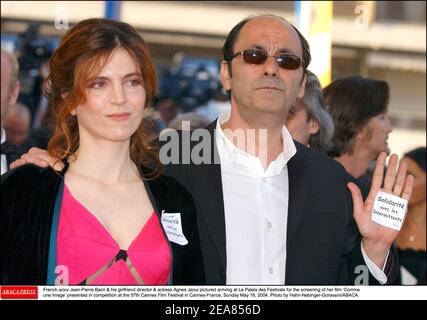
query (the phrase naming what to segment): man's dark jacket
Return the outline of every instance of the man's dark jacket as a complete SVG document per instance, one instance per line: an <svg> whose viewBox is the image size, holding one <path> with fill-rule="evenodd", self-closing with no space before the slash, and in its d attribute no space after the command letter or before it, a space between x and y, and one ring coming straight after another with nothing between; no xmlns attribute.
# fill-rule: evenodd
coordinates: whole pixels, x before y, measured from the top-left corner
<svg viewBox="0 0 427 320"><path fill-rule="evenodd" d="M289 203L288 212L285 285L320 285L359 284L363 282L357 277L367 270L361 251L361 238L354 220L351 195L347 187L348 175L342 166L330 158L310 149L295 141L297 151L287 164L289 181ZM173 177L185 186L192 195L197 207L199 230L207 284L226 285L226 238L223 194L220 164L212 160L219 159L215 139L216 120L207 127L211 141L209 151L211 159L211 164L167 164L165 174ZM397 275L397 256L394 247L390 253L385 270L389 284ZM160 139L159 145L171 149L171 137L177 135L171 134ZM183 140L189 137L190 133L179 132L179 145L180 157L183 150ZM193 136L191 143L191 150L200 143ZM369 272L369 284L379 284ZM245 230L236 230L236 232L245 232Z"/></svg>

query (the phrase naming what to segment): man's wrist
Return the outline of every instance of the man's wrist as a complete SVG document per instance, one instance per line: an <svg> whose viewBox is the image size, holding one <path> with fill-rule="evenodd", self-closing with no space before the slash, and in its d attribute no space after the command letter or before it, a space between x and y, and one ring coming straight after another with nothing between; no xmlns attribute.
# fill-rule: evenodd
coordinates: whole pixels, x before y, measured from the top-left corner
<svg viewBox="0 0 427 320"><path fill-rule="evenodd" d="M390 249L391 245L383 242L369 240L363 237L362 241L362 245L365 252L369 259L382 270L384 269L384 266L387 255Z"/></svg>

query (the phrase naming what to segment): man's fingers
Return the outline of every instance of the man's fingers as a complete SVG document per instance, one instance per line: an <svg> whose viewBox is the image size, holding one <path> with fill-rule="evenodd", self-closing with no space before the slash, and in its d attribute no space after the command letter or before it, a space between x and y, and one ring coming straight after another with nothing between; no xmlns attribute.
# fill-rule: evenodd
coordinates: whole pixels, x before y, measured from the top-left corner
<svg viewBox="0 0 427 320"><path fill-rule="evenodd" d="M359 216L363 211L363 198L360 190L357 185L351 182L350 181L347 185L351 193L353 202L353 206L354 216L357 221L356 216Z"/></svg>
<svg viewBox="0 0 427 320"><path fill-rule="evenodd" d="M61 171L64 167L64 163L56 158L52 157L47 151L36 147L31 147L29 151L21 156L21 158L12 163L10 166L11 169L18 167L25 164L30 163L36 165L40 167L45 167L50 166L57 171Z"/></svg>
<svg viewBox="0 0 427 320"><path fill-rule="evenodd" d="M38 160L42 160L46 162L51 166L53 166L57 160L57 159L51 156L50 155L46 150L38 149L40 151L36 153L35 152L33 153L35 158L36 157L40 159Z"/></svg>
<svg viewBox="0 0 427 320"><path fill-rule="evenodd" d="M394 195L399 196L399 198L402 192L406 177L406 164L403 160L400 164L395 184L393 191Z"/></svg>
<svg viewBox="0 0 427 320"><path fill-rule="evenodd" d="M21 159L23 159L28 163L32 163L39 166L44 167L49 166L53 167L56 171L60 171L64 168L64 164L62 162L55 158L50 155L46 150L40 149L36 147L32 147L27 153L21 156Z"/></svg>
<svg viewBox="0 0 427 320"><path fill-rule="evenodd" d="M30 154L35 155L43 152L44 150L37 147L32 147L28 150L27 154Z"/></svg>
<svg viewBox="0 0 427 320"><path fill-rule="evenodd" d="M405 186L402 193L401 197L409 201L410 197L412 193L414 182L414 177L411 175L409 175L406 177Z"/></svg>
<svg viewBox="0 0 427 320"><path fill-rule="evenodd" d="M26 162L24 163L29 163L42 167L47 167L49 164L41 158L35 155L29 154L31 153L27 153L21 156L21 160L23 160Z"/></svg>
<svg viewBox="0 0 427 320"><path fill-rule="evenodd" d="M14 169L15 168L25 164L26 162L26 160L24 159L18 159L16 160L9 165L10 169Z"/></svg>
<svg viewBox="0 0 427 320"><path fill-rule="evenodd" d="M26 163L33 163L38 160L39 160L39 157L33 154L30 153L26 153L21 156L21 159L26 161Z"/></svg>
<svg viewBox="0 0 427 320"><path fill-rule="evenodd" d="M384 184L383 189L387 192L392 193L396 178L396 170L398 162L398 157L396 154L392 154L390 157L384 181Z"/></svg>
<svg viewBox="0 0 427 320"><path fill-rule="evenodd" d="M43 168L44 168L48 166L54 167L52 168L57 171L61 171L65 167L64 166L63 162L49 156L44 155L43 153L41 154L32 152L32 153L28 152L28 153L22 155L21 158L16 160L10 164L10 169L13 169L22 165L30 163ZM42 149L37 149L40 150Z"/></svg>
<svg viewBox="0 0 427 320"><path fill-rule="evenodd" d="M52 167L54 168L54 170L58 171L62 171L64 167L64 166L63 162L58 160L57 162L56 160Z"/></svg>
<svg viewBox="0 0 427 320"><path fill-rule="evenodd" d="M377 159L375 169L373 175L371 187L368 197L374 199L379 189L381 188L383 179L385 161L387 156L385 152L381 152Z"/></svg>

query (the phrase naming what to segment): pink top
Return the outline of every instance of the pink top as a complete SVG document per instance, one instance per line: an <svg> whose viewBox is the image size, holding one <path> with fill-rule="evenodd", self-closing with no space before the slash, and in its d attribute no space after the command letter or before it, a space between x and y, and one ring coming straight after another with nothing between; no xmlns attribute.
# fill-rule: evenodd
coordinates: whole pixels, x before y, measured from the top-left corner
<svg viewBox="0 0 427 320"><path fill-rule="evenodd" d="M170 271L170 263L171 259L169 246L155 212L151 216L138 235L132 242L126 251L122 250L97 218L73 197L65 184L60 216L57 238L57 265L68 267L69 285L79 284L86 280L86 284L95 285L136 285L142 282L147 285L163 285L167 284Z"/></svg>

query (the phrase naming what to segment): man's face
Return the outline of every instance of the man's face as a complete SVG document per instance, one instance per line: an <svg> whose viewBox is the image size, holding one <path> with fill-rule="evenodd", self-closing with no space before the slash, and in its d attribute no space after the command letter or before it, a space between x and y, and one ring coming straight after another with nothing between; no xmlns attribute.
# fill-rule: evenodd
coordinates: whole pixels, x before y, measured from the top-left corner
<svg viewBox="0 0 427 320"><path fill-rule="evenodd" d="M8 142L15 145L19 145L25 142L29 136L30 126L30 120L29 116L20 115L13 110L15 109L11 109L8 113L4 125L4 129L5 127Z"/></svg>
<svg viewBox="0 0 427 320"><path fill-rule="evenodd" d="M237 108L240 114L244 117L254 118L266 113L277 115L284 120L290 108L294 104L297 97L303 97L305 81L301 81L304 75L302 66L295 70L287 70L279 67L274 57L269 57L265 63L260 65L249 64L244 61L241 55L231 61L232 76L228 70L227 63L223 62L221 66L221 78L224 88L231 91L231 100L233 108ZM297 34L290 25L280 19L272 17L264 17L251 20L242 28L233 49L234 53L250 48L261 48L265 50L271 55L275 55L285 52L296 55L302 59L302 50L301 43Z"/></svg>
<svg viewBox="0 0 427 320"><path fill-rule="evenodd" d="M385 151L388 155L390 152L388 145L388 135L393 129L388 117L386 113L383 113L371 118L362 130L364 136L362 148L366 148L371 152L373 160L377 158L380 152Z"/></svg>

